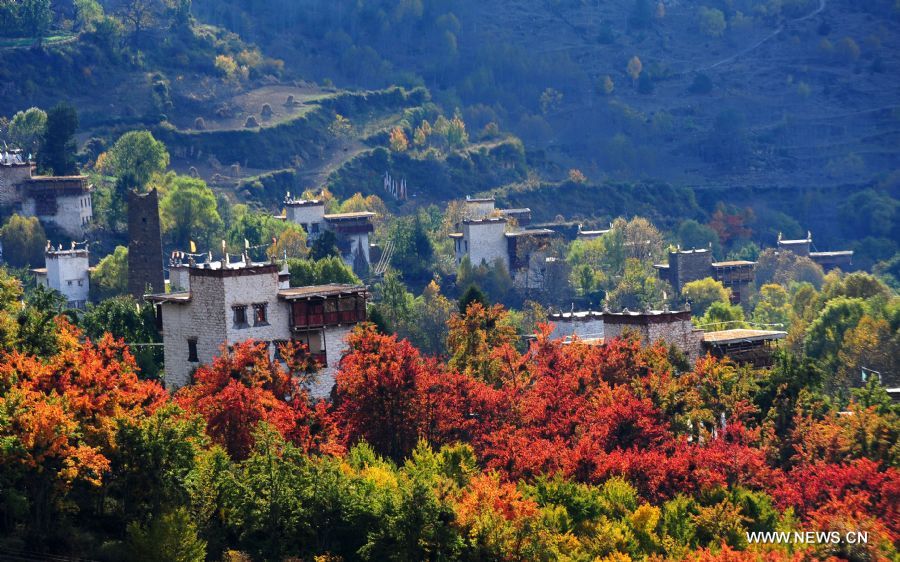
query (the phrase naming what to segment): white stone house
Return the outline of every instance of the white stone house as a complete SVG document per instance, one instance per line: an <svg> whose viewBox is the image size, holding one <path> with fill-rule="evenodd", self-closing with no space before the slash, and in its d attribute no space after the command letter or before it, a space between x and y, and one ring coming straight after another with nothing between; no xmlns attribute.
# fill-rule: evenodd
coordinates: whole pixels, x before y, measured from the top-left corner
<svg viewBox="0 0 900 562"><path fill-rule="evenodd" d="M91 193L92 189L85 176L34 176L34 165L16 151L0 153L0 206L9 211L19 213L25 216L36 216L45 226L53 225L69 236L75 239L82 239L93 216Z"/></svg>
<svg viewBox="0 0 900 562"><path fill-rule="evenodd" d="M331 285L291 288L285 286L284 273L276 263L220 262L181 265L170 269L170 282L174 283L173 271L178 284L177 291L144 297L156 306L157 322L163 336L166 387L173 390L190 383L193 370L201 364L208 364L221 353L223 347L250 340L267 342L274 357L281 342L296 340L308 345L308 352L321 368L310 390L312 397L327 397L332 389L337 366L346 348L345 338L353 327L366 319L366 287L347 285Z"/></svg>
<svg viewBox="0 0 900 562"><path fill-rule="evenodd" d="M45 256L45 267L30 270L35 274L37 285L58 291L65 297L69 308L78 309L84 309L89 299L90 287L90 278L89 253L87 249L55 250L48 246Z"/></svg>
<svg viewBox="0 0 900 562"><path fill-rule="evenodd" d="M365 273L359 269L367 270L371 265L371 244L370 235L375 230L371 220L376 216L374 212L360 212L333 214L325 214L325 201L314 199L294 199L289 196L284 201L286 215L281 218L300 225L306 232L310 244L326 232L331 232L335 235L337 244L344 262L358 273Z"/></svg>

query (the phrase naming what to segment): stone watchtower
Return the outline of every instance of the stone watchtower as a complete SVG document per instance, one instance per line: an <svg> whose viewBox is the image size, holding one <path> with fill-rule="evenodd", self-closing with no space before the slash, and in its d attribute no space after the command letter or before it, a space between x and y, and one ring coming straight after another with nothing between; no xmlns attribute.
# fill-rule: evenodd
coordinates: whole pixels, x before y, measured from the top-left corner
<svg viewBox="0 0 900 562"><path fill-rule="evenodd" d="M161 293L165 291L160 221L159 216L158 192L154 189L145 194L130 191L128 197L128 230L129 234L128 277L128 292L140 301L147 292Z"/></svg>

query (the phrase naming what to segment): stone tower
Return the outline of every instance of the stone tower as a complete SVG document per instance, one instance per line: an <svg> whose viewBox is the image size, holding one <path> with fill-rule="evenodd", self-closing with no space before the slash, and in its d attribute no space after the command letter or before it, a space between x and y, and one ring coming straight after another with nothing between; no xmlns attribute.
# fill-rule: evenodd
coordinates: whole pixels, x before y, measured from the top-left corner
<svg viewBox="0 0 900 562"><path fill-rule="evenodd" d="M154 189L145 194L130 191L128 197L128 229L129 233L128 278L128 292L140 301L148 291L152 293L161 293L165 292L161 235L157 191Z"/></svg>

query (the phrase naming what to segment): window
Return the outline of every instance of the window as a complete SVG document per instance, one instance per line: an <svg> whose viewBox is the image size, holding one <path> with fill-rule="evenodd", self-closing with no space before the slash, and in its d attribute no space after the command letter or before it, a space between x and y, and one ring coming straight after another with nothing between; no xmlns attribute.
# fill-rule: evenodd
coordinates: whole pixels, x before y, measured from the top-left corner
<svg viewBox="0 0 900 562"><path fill-rule="evenodd" d="M306 223L301 223L301 226L304 231L309 232L309 225Z"/></svg>
<svg viewBox="0 0 900 562"><path fill-rule="evenodd" d="M81 287L83 286L83 279L79 279L78 282L78 286Z"/></svg>
<svg viewBox="0 0 900 562"><path fill-rule="evenodd" d="M265 303L253 304L254 312L254 326L264 325L268 324L267 319L267 304Z"/></svg>
<svg viewBox="0 0 900 562"><path fill-rule="evenodd" d="M73 281L72 280L68 280L67 283L68 286L72 286L73 285Z"/></svg>
<svg viewBox="0 0 900 562"><path fill-rule="evenodd" d="M310 228L311 228L310 232L315 234L319 232L319 223L311 223Z"/></svg>
<svg viewBox="0 0 900 562"><path fill-rule="evenodd" d="M199 362L198 354L197 349L197 338L188 338L188 361L193 363Z"/></svg>
<svg viewBox="0 0 900 562"><path fill-rule="evenodd" d="M274 349L273 359L276 361L283 361L284 359L282 355L282 350L283 346L287 344L287 340L275 340L271 343Z"/></svg>
<svg viewBox="0 0 900 562"><path fill-rule="evenodd" d="M235 326L240 327L247 325L247 313L245 305L239 305L233 307L233 321Z"/></svg>

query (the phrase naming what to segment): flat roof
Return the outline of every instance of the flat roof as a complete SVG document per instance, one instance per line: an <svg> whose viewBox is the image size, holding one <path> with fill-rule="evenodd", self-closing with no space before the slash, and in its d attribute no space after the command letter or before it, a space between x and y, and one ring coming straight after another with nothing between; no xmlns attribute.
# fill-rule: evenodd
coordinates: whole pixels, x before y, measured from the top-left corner
<svg viewBox="0 0 900 562"><path fill-rule="evenodd" d="M494 202L496 198L492 197L487 197L475 198L467 196L465 201L468 202L475 202L479 203L488 202Z"/></svg>
<svg viewBox="0 0 900 562"><path fill-rule="evenodd" d="M183 304L189 302L191 297L190 293L185 291L186 292L165 293L153 294L144 296L145 300L159 304L166 303L170 303Z"/></svg>
<svg viewBox="0 0 900 562"><path fill-rule="evenodd" d="M538 236L543 236L555 234L555 231L547 229L533 229L529 230L522 230L511 232L504 233L506 237Z"/></svg>
<svg viewBox="0 0 900 562"><path fill-rule="evenodd" d="M448 236L451 238L461 238L465 235L462 233L450 233Z"/></svg>
<svg viewBox="0 0 900 562"><path fill-rule="evenodd" d="M278 291L278 296L283 299L288 300L293 300L305 298L323 297L357 293L366 291L366 287L362 285L342 284L326 284L324 285L297 287L283 289Z"/></svg>
<svg viewBox="0 0 900 562"><path fill-rule="evenodd" d="M811 243L811 239L800 239L786 240L782 239L777 242L781 245L792 245L807 244Z"/></svg>
<svg viewBox="0 0 900 562"><path fill-rule="evenodd" d="M324 206L324 200L314 199L286 199L284 203L285 205L294 207L311 206Z"/></svg>
<svg viewBox="0 0 900 562"><path fill-rule="evenodd" d="M814 252L810 252L810 257L835 257L852 256L855 252L852 250L845 250L843 251L836 251Z"/></svg>
<svg viewBox="0 0 900 562"><path fill-rule="evenodd" d="M373 212L364 211L362 212L340 213L336 214L325 214L324 216L325 220L344 220L364 218L369 218L373 217L377 214Z"/></svg>
<svg viewBox="0 0 900 562"><path fill-rule="evenodd" d="M508 208L504 209L500 209L501 213L509 214L513 214L530 213L532 209L528 208Z"/></svg>
<svg viewBox="0 0 900 562"><path fill-rule="evenodd" d="M723 267L746 266L751 266L757 264L754 262L743 260L732 260L730 261L715 262L711 264L714 267Z"/></svg>
<svg viewBox="0 0 900 562"><path fill-rule="evenodd" d="M486 217L475 219L464 219L462 224L473 224L496 223L503 223L507 222L507 218L500 216L495 217Z"/></svg>
<svg viewBox="0 0 900 562"><path fill-rule="evenodd" d="M548 319L553 320L581 319L592 318L603 319L603 311L577 311L571 312L552 313L548 314Z"/></svg>
<svg viewBox="0 0 900 562"><path fill-rule="evenodd" d="M578 235L581 236L598 236L606 234L610 232L610 229L603 230L579 230Z"/></svg>
<svg viewBox="0 0 900 562"><path fill-rule="evenodd" d="M746 342L767 341L780 340L787 336L787 332L749 329L731 329L719 331L709 332L704 333L703 342L718 345Z"/></svg>

